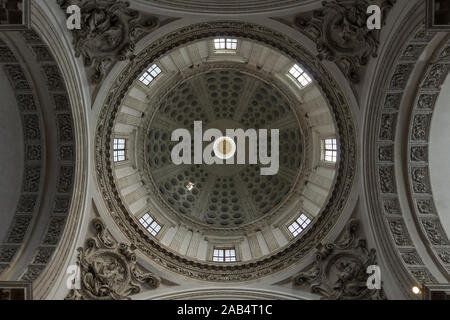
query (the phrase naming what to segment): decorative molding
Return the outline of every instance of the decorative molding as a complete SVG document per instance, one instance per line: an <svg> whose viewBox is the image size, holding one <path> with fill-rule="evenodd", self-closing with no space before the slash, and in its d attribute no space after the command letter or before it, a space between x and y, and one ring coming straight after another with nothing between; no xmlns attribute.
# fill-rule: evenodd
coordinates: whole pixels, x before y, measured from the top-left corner
<svg viewBox="0 0 450 320"><path fill-rule="evenodd" d="M89 0L58 0L57 2L64 11L71 5L76 5L80 7L82 15L81 29L74 29L72 32L74 38L73 43L76 56L78 57L82 56L86 67L92 67L93 73L90 78L93 84L99 83L103 78L107 69L116 62L134 58L134 51L136 42L143 36L159 26L159 20L153 17L145 18L137 11L129 8L130 4L128 1L105 0L101 1Z"/></svg>
<svg viewBox="0 0 450 320"><path fill-rule="evenodd" d="M211 14L222 14L225 12L231 14L241 14L264 13L266 12L271 13L278 10L295 10L295 8L304 4L310 4L316 0L228 0L225 6L223 0L204 0L200 1L192 0L173 0L169 1L163 0L144 0L144 2L149 4L153 9L154 7L177 12L181 14L186 13L191 13L198 14L202 13Z"/></svg>
<svg viewBox="0 0 450 320"><path fill-rule="evenodd" d="M16 210L16 214L7 236L0 248L0 253L3 257L0 273L4 271L22 272L14 268L14 263L23 256L28 256L27 247L17 251L12 255L11 247L20 248L27 240L32 227L44 220L36 221L36 212L46 210L48 219L47 225L42 224L42 234L37 236L36 240L39 244L38 248L33 248L34 252L29 252L29 261L25 261L24 271L16 276L21 279L32 282L38 278L50 260L61 238L66 222L66 217L70 208L74 176L74 154L75 141L73 133L73 121L70 107L68 103L65 109L58 108L56 100L54 105L42 105L43 100L38 98L37 94L44 94L51 97L58 96L58 101L67 101L67 92L57 64L55 62L47 46L33 30L27 30L13 34L19 47L7 46L5 42L0 48L9 48L0 52L8 52L8 57L12 54L16 57L3 66L15 92L16 99L21 115L24 134L24 170L21 195ZM49 154L47 148L54 148L55 154L60 154L61 150L65 150L54 164L54 169L61 173L55 179L56 187L50 188L44 187L52 183L46 175L45 166ZM29 74L27 58L23 63L19 63L20 52L16 52L17 48L24 48L32 53L30 60L41 72ZM51 128L42 129L45 121L55 128L57 143L53 145L48 142L44 131L52 132ZM53 202L48 209L42 207L41 193L46 188L46 197ZM40 47L39 52L46 52L46 59L40 58L40 54L31 49ZM57 121L53 123L46 118L45 113ZM40 83L37 88L33 83ZM48 112L44 112L44 107Z"/></svg>
<svg viewBox="0 0 450 320"><path fill-rule="evenodd" d="M309 285L312 293L321 295L324 299L337 300L355 300L372 299L374 300L385 299L382 289L378 290L372 290L367 288L367 268L372 265L376 265L376 253L375 249L368 250L366 240L358 237L359 229L359 222L356 220L350 220L341 238L338 242L318 246L316 256L316 260L307 271L303 271L293 277L293 282L297 286Z"/></svg>
<svg viewBox="0 0 450 320"><path fill-rule="evenodd" d="M63 92L46 94L48 106L53 106L58 112L62 111L71 113L73 118L73 133L76 144L64 143L52 154L64 161L73 161L75 170L73 188L70 194L56 195L55 202L50 202L47 212L52 212L56 216L67 216L66 225L62 234L55 252L42 273L33 283L34 298L39 299L61 299L59 292L65 288L63 276L70 261L70 257L76 254L76 245L83 222L83 218L87 213L84 209L87 203L87 185L88 149L87 144L88 140L86 112L90 101L88 91L83 85L84 71L80 66L81 61L75 59L70 47L70 40L65 25L60 23L47 14L53 10L56 2L42 1L32 1L32 28L37 32L23 32L22 37L26 39L27 44L32 46L41 44L39 34L48 45L48 48L60 70L66 89L64 93L66 104L64 108L60 108L54 96L61 96ZM61 157L60 150L72 150L65 153L68 157Z"/></svg>
<svg viewBox="0 0 450 320"><path fill-rule="evenodd" d="M65 300L119 300L130 299L130 295L139 293L145 284L152 289L158 288L162 280L152 273L144 273L136 264L136 256L135 252L136 248L133 244L129 245L122 243L117 243L106 229L104 223L99 219L93 219L92 224L96 232L95 236L88 239L85 248L79 248L77 264L80 269L80 289L72 289Z"/></svg>
<svg viewBox="0 0 450 320"><path fill-rule="evenodd" d="M381 0L368 2L364 0L334 0L332 1L322 1L323 7L312 12L298 15L295 20L295 25L299 30L303 32L316 43L316 47L319 53L318 58L322 60L326 60L335 62L341 70L352 83L360 83L362 68L367 65L370 59L377 57L377 53L379 45L379 30L369 30L367 27L367 8L372 4L378 4L382 10L385 17L397 0Z"/></svg>
<svg viewBox="0 0 450 320"><path fill-rule="evenodd" d="M41 110L37 103L24 67L19 62L14 52L3 40L0 44L0 64L4 71L16 96L16 101L19 108L22 123L24 142L24 157L21 193L16 209L16 213L6 236L0 244L0 263L2 263L0 270L0 274L7 270L20 251L20 247L24 242L31 225L33 217L39 209L39 197L42 190L42 173L44 161L43 154L45 150L45 145L42 135L42 127Z"/></svg>
<svg viewBox="0 0 450 320"><path fill-rule="evenodd" d="M438 43L432 41L437 34L426 30L424 23L425 7L423 1L410 2L408 11L404 13L404 17L395 33L390 35L390 39L384 47L385 51L373 82L366 104L365 126L363 146L364 180L363 184L370 227L377 243L377 248L381 262L390 272L391 283L386 283L384 288L388 296L402 297L408 299L418 299L408 288L414 285L421 285L424 277L415 277L420 275L412 270L419 268L438 274L441 269L435 261L429 249L425 250L423 246L415 248L413 241L423 241L424 236L420 231L420 222L415 221L415 215L411 213L412 205L416 205L408 191L408 176L410 172L406 167L407 163L398 163L410 159L410 151L407 140L411 133L407 131L408 122L413 115L408 114L412 108L412 97L415 93L411 91L418 86L418 82L407 84L406 89L394 89L390 85L398 65L403 64L415 64L422 74L424 65L415 62L428 56L432 47ZM403 177L395 182L406 194L406 198L397 194L381 194L379 187L379 165L393 165L396 169L394 178ZM398 135L392 140L381 140L379 134L382 124L382 116L385 112L397 114L395 126L401 126L402 130L396 129ZM380 152L380 146L391 146L395 149L394 158L382 159ZM406 252L415 252L419 257L421 263L410 264L411 260L402 256ZM421 210L428 211L430 195L421 195ZM421 49L411 55L404 55L410 45ZM408 229L413 223L412 228L419 231L410 234ZM418 80L412 72L408 78L413 74L414 81ZM402 142L396 139L403 135ZM426 279L436 281L430 277ZM443 269L441 275L445 274Z"/></svg>
<svg viewBox="0 0 450 320"><path fill-rule="evenodd" d="M450 263L446 259L442 259L444 253L450 251L450 242L443 228L435 207L430 179L429 158L428 154L430 141L431 120L435 109L435 105L443 83L450 69L450 61L445 57L450 44L449 39L447 42L439 46L430 61L428 66L421 78L421 83L415 98L409 127L410 131L408 147L410 156L407 161L409 170L409 187L411 196L415 204L413 207L413 213L417 223L419 231L423 236L422 237L429 247L435 262L442 267L439 269L450 279L450 273L448 267ZM415 271L414 275L416 275L423 281L437 281L426 269L421 272Z"/></svg>
<svg viewBox="0 0 450 320"><path fill-rule="evenodd" d="M398 286L408 298L414 297L406 288L415 283L420 284L438 281L435 277L440 271L444 278L448 276L448 265L439 266L437 262L430 269L428 264L439 261L438 248L433 243L445 244L448 240L443 236L436 213L429 183L428 160L428 143L432 112L438 93L438 88L443 80L443 72L448 71L444 61L429 61L428 70L419 81L423 83L409 83L420 69L416 63L430 45L436 33L426 30L424 23L424 4L417 2L398 32L386 46L387 50L384 60L379 64L383 67L375 81L374 90L371 94L371 102L367 104L368 112L367 121L369 133L365 143L368 147L363 153L367 155L365 168L368 182L364 189L378 191L371 194L367 193L370 216L384 256L395 277L399 282ZM402 141L400 150L396 150L397 146L396 141L400 136L396 134L401 119L409 119L410 126L406 141ZM411 204L413 220L422 240L412 239L409 229L411 219L406 211ZM406 186L407 199L401 199L396 188L391 187L375 189L383 180L402 189ZM410 96L403 93L410 90L418 85L417 98L413 100L414 106L405 105ZM426 252L415 247L414 241L423 241L429 239ZM406 174L405 185L396 176ZM393 167L392 172L380 171L382 167ZM436 52L436 56L445 57L445 51ZM385 134L380 133L389 132L388 128L393 128L391 133ZM400 159L406 159L406 163L399 163ZM406 157L396 156L399 152ZM378 123L374 131L373 123ZM406 166L408 170L399 171Z"/></svg>
<svg viewBox="0 0 450 320"><path fill-rule="evenodd" d="M431 39L430 35L423 32L424 25L420 25L409 39L403 46L402 54L397 57L385 93L384 104L380 112L379 130L377 155L379 170L377 174L381 187L379 195L383 202L386 216L385 221L389 230L400 260L418 282L429 281L437 281L424 266L423 260L418 255L415 250L398 201L391 197L398 197L396 184L395 167L396 158L392 155L387 155L384 147L388 144L392 153L396 136L396 129L404 91L413 71L415 63L419 58ZM409 171L411 179L411 194L417 194L421 196L428 194L430 190L428 170L424 165L428 158L428 148L424 144L428 139L431 120L430 113L437 96L420 93L416 105L421 110L411 116L411 125L410 142L412 146L408 151L409 166ZM429 203L420 200L420 211L425 212L430 212ZM429 222L427 226L430 232L437 233L436 228ZM432 78L426 76L428 85L433 83ZM420 265L422 271L417 270ZM405 253L405 248L410 251Z"/></svg>

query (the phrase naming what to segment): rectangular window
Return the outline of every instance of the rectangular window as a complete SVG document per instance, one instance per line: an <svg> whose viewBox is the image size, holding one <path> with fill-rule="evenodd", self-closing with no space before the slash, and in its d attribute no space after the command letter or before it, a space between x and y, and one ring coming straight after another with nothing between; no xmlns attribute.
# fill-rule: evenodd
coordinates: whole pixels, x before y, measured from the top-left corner
<svg viewBox="0 0 450 320"><path fill-rule="evenodd" d="M162 73L162 70L155 64L154 64L140 77L139 81L148 86L158 75Z"/></svg>
<svg viewBox="0 0 450 320"><path fill-rule="evenodd" d="M162 227L160 224L158 224L147 212L141 219L140 217L139 221L145 229L146 228L149 233L156 237L157 235L160 231Z"/></svg>
<svg viewBox="0 0 450 320"><path fill-rule="evenodd" d="M125 161L126 159L126 140L124 139L114 139L113 153L114 157L114 162L118 162Z"/></svg>
<svg viewBox="0 0 450 320"><path fill-rule="evenodd" d="M296 63L290 70L289 72L293 78L294 77L297 80L301 87L303 88L309 85L312 81L311 77L298 65Z"/></svg>
<svg viewBox="0 0 450 320"><path fill-rule="evenodd" d="M322 143L322 154L323 152L322 160L329 162L336 163L337 161L337 140L335 139L324 139Z"/></svg>
<svg viewBox="0 0 450 320"><path fill-rule="evenodd" d="M225 38L216 38L218 39L214 39L214 44L215 50L237 50L238 41L237 39Z"/></svg>
<svg viewBox="0 0 450 320"><path fill-rule="evenodd" d="M233 248L214 248L213 255L213 261L216 262L235 262L237 261L236 254L236 250Z"/></svg>
<svg viewBox="0 0 450 320"><path fill-rule="evenodd" d="M301 214L299 218L291 224L288 228L291 233L294 237L297 237L311 222L311 221L306 215L302 214Z"/></svg>

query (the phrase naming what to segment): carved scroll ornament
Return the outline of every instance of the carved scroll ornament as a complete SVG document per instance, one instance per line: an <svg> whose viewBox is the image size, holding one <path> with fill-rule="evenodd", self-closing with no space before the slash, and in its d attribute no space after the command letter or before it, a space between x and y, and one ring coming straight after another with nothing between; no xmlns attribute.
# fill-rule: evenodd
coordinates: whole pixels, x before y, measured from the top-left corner
<svg viewBox="0 0 450 320"><path fill-rule="evenodd" d="M302 31L316 43L319 54L319 58L335 62L344 73L350 81L357 84L360 80L362 66L367 65L371 57L377 57L377 52L379 45L379 30L369 30L367 26L367 8L372 4L364 0L337 0L335 1L323 1L323 8L314 11L311 16L302 14L296 18L295 23L296 27ZM387 13L392 7L397 0L384 0L378 2L383 13Z"/></svg>
<svg viewBox="0 0 450 320"><path fill-rule="evenodd" d="M94 219L92 223L96 231L96 235L87 240L86 249L78 248L79 253L77 263L80 269L80 288L71 290L66 300L122 300L129 299L130 295L139 293L144 285L154 289L160 286L160 278L151 273L146 273L140 270L136 264L135 246L117 242L113 240L102 221L98 219Z"/></svg>
<svg viewBox="0 0 450 320"><path fill-rule="evenodd" d="M368 275L366 272L368 267L372 265L376 265L376 254L374 249L368 250L365 239L360 239L357 235L359 227L358 221L352 219L348 225L342 239L338 242L319 246L315 263L306 271L298 273L293 280L295 286L309 285L312 292L321 295L324 299L339 300L384 299L384 294L382 290L370 290L367 286Z"/></svg>
<svg viewBox="0 0 450 320"><path fill-rule="evenodd" d="M129 8L130 3L126 1L106 0L57 0L61 8L65 10L71 5L77 5L81 10L81 29L72 31L74 39L73 41L76 57L83 56L85 65L94 69L91 78L92 83L97 83L103 78L108 67L112 63L134 58L135 45L138 39L158 26L160 22L155 18L145 18L137 11Z"/></svg>

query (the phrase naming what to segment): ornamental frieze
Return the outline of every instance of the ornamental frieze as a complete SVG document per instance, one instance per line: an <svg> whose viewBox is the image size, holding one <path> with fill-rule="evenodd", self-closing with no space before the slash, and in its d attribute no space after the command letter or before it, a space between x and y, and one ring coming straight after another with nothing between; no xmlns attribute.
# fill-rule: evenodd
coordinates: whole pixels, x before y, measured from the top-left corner
<svg viewBox="0 0 450 320"><path fill-rule="evenodd" d="M42 187L42 172L42 155L44 151L41 140L41 126L39 113L31 87L24 68L19 63L13 51L4 41L0 41L0 64L6 75L14 92L18 108L20 112L23 131L24 145L24 170L22 180L21 193L16 209L16 215L12 221L5 239L0 239L0 274L7 269L9 265L16 257L20 250L19 250L24 241L32 223L32 218L38 207L38 196Z"/></svg>
<svg viewBox="0 0 450 320"><path fill-rule="evenodd" d="M394 140L396 126L397 118L397 114L391 113L387 113L382 115L382 124L381 124L379 136L381 141L382 140L390 141Z"/></svg>
<svg viewBox="0 0 450 320"><path fill-rule="evenodd" d="M402 219L390 219L389 221L389 225L391 232L393 238L396 245L402 247L407 246L411 246L412 242L410 238L406 227Z"/></svg>
<svg viewBox="0 0 450 320"><path fill-rule="evenodd" d="M66 219L71 203L74 174L75 151L74 146L73 121L63 78L60 73L59 68L46 45L42 42L38 34L31 29L26 31L11 33L9 41L13 38L18 42L17 46L27 48L31 54L19 63L18 59L10 60L5 64L0 63L8 78L14 91L18 108L21 114L22 124L24 135L24 170L22 186L22 194L19 199L15 216L8 233L0 249L7 247L12 244L18 248L22 246L34 224L34 217L36 212L43 209L43 204L39 201L44 187L53 184L53 188L47 188L48 193L61 192L50 199L48 209L42 219L48 218L48 225L42 224L42 235L37 240L37 246L29 254L29 260L24 262L23 273L18 277L22 280L33 281L37 279L50 261L64 230ZM49 156L49 147L54 148L55 154L59 154L61 149L65 151L58 159L54 164L58 174L51 183L44 174L45 162ZM52 97L57 94L59 103L65 102L65 109L60 109L51 105L41 106L42 100L35 94L36 90L45 96ZM54 145L46 140L47 136L42 127L46 117L45 113L51 115L53 121L46 123L49 127L48 132L54 131L56 135ZM18 250L8 263L28 255L28 251L21 256L22 252ZM0 42L0 48L9 48L14 55L16 46L7 46L6 40ZM1 273L9 267L3 263L0 268ZM39 71L35 72L28 67L31 63ZM28 80L29 75L33 77L33 82ZM49 111L43 113L44 108ZM50 129L55 126L57 130ZM0 52L8 52L4 49Z"/></svg>
<svg viewBox="0 0 450 320"><path fill-rule="evenodd" d="M441 90L441 87L450 70L450 61L446 60L448 47L448 41L439 47L434 57L430 62L424 75L420 89L417 93L410 125L411 134L409 142L411 146L409 166L410 174L410 183L411 189L415 203L414 212L420 225L420 229L432 249L433 257L437 263L442 265L441 270L448 274L448 263L442 257L442 252L448 252L450 247L450 243L439 219L432 195L429 167L429 147L430 139L431 121L437 100ZM425 271L415 273L424 279L434 280Z"/></svg>
<svg viewBox="0 0 450 320"><path fill-rule="evenodd" d="M378 107L379 127L376 149L377 155L377 174L380 185L378 194L384 214L382 219L390 232L395 248L402 263L418 283L428 283L437 282L435 278L425 265L424 260L414 248L414 243L409 234L398 198L397 189L393 189L396 184L396 164L399 160L396 155L395 147L397 118L403 110L399 107L406 98L403 93L409 82L415 66L415 62L420 58L434 36L432 32L426 31L424 27L418 27L417 30L399 50L400 54L393 62L391 73L380 86L380 91L384 95L379 99L384 102L382 106ZM409 140L406 157L408 168L408 187L414 203L413 209L417 227L432 249L431 255L434 260L442 265L441 271L445 274L448 270L444 252L448 252L448 240L438 218L432 195L428 165L429 157L429 140L432 115L441 86L450 68L443 58L446 57L445 51L448 47L448 43L442 45L441 51L437 53L437 60L430 62L426 72L420 81L420 87L414 100L408 135Z"/></svg>
<svg viewBox="0 0 450 320"><path fill-rule="evenodd" d="M391 79L390 84L390 89L393 90L402 90L406 88L407 82L414 67L414 64L409 63L407 64L401 64L397 65L394 74Z"/></svg>

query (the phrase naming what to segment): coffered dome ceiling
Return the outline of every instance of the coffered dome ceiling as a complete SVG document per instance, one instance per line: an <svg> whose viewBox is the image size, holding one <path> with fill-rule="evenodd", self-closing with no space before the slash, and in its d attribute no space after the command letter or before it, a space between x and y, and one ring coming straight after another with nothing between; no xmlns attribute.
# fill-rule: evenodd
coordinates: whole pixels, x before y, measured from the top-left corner
<svg viewBox="0 0 450 320"><path fill-rule="evenodd" d="M200 223L218 227L236 227L269 214L281 205L294 185L302 163L303 141L301 130L289 102L277 88L251 75L233 68L231 69L214 69L204 73L196 74L182 82L168 92L157 106L148 128L146 140L146 159L149 174L159 194L176 213L190 218ZM176 142L171 142L171 133L180 127L193 131L194 121L202 121L203 129L216 128L225 133L225 129L263 129L278 128L280 123L284 123L284 127L280 130L280 171L275 175L261 176L261 164L249 165L240 164L230 165L185 165L175 166L171 164L171 151ZM187 190L186 186L192 182L193 190ZM253 91L247 91L250 86Z"/></svg>
<svg viewBox="0 0 450 320"><path fill-rule="evenodd" d="M247 24L248 33L243 37L232 32L242 30L239 23L220 22L191 26L168 35L149 45L125 69L110 89L97 128L97 169L100 188L115 222L141 251L165 267L187 276L210 281L240 281L260 277L291 264L315 247L319 238L325 236L339 215L352 184L354 170L347 170L354 159L354 150L346 143L353 139L350 119L345 102L336 103L337 84L324 86L332 77L324 77L327 73L314 58L292 43L292 48L284 38L285 48L276 49L270 45L277 36L256 25L254 30ZM260 175L261 165L247 164L222 165L188 164L174 165L170 153L178 142L171 141L172 132L184 128L194 137L194 121L202 121L203 131L213 128L223 132L227 129L279 129L280 143L279 171L273 176ZM338 139L340 150L337 164L322 161L321 141L326 137ZM214 50L214 39L209 32L226 34L236 39L240 45L234 53ZM225 264L212 261L212 249L217 246L234 247L238 261ZM304 88L288 73L295 64L302 66L315 81ZM306 213L312 224L297 237L287 227L301 215ZM113 161L114 139L126 140L126 158L118 163ZM163 71L150 83L142 83L144 71L155 64ZM153 234L141 223L144 215L150 215L162 228ZM336 118L340 118L341 130L336 129ZM174 47L173 38L184 40Z"/></svg>
<svg viewBox="0 0 450 320"><path fill-rule="evenodd" d="M137 299L195 297L252 297L349 299L378 298L413 298L410 287L449 282L450 243L447 158L450 45L448 33L425 28L425 1L375 0L383 12L382 31L365 29L368 1L264 0L181 0L89 1L63 0L59 1L30 1L32 31L0 31L0 69L2 156L0 191L0 280L32 282L34 298ZM230 155L236 150L246 154L244 164L207 164L208 155ZM67 6L78 4L84 17L81 29L67 30ZM376 265L382 270L383 290L368 290L366 268ZM242 147L226 129L251 135L254 129L259 148L247 143ZM70 270L79 265L82 287L69 290ZM276 137L279 129L279 163L273 163ZM268 132L267 151L261 145L260 132ZM275 166L273 175L262 175L262 171ZM249 162L252 149L257 151L256 162ZM272 162L261 162L260 149ZM215 130L210 140L202 134Z"/></svg>

